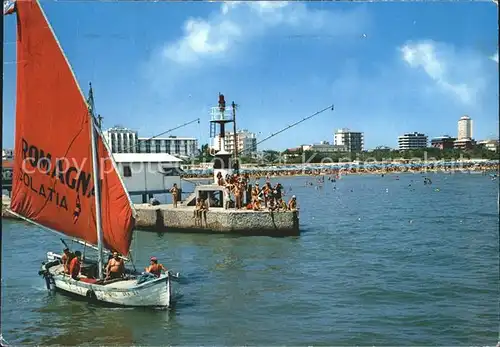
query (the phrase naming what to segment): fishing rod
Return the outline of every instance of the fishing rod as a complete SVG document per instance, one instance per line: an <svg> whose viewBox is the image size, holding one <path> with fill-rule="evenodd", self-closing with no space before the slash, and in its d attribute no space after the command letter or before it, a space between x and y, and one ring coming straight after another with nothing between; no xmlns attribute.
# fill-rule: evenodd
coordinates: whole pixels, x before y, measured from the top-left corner
<svg viewBox="0 0 500 347"><path fill-rule="evenodd" d="M258 145L266 141L283 132L291 128L296 126L301 123L306 121L328 110L334 111L334 104L331 105L321 110L316 112L315 113L300 120L268 136L262 140L258 142L253 146L249 148L243 150L241 153L243 153L250 150L252 151L256 150L257 146Z"/></svg>

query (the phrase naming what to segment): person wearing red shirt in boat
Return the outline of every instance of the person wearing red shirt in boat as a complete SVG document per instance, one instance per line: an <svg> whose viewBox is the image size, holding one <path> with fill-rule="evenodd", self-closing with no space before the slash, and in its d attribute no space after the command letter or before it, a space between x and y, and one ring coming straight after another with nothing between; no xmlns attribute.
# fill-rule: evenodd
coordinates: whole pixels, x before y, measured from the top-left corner
<svg viewBox="0 0 500 347"><path fill-rule="evenodd" d="M145 268L145 271L154 275L157 277L160 277L162 269L165 272L169 271L164 267L164 265L163 264L159 264L157 258L155 257L151 257L150 259L151 265Z"/></svg>
<svg viewBox="0 0 500 347"><path fill-rule="evenodd" d="M77 251L73 254L75 255L71 261L70 260L69 269L69 273L72 278L76 280L78 280L79 274L80 274L81 262L81 251Z"/></svg>
<svg viewBox="0 0 500 347"><path fill-rule="evenodd" d="M113 252L113 256L109 261L106 268L106 280L120 278L122 277L125 269L125 265L123 259L120 258L118 253L117 252Z"/></svg>
<svg viewBox="0 0 500 347"><path fill-rule="evenodd" d="M71 261L74 257L75 255L71 252L70 252L69 248L65 248L63 251L63 254L61 258L61 261L63 265L64 273L68 274L70 273L69 269L69 265Z"/></svg>

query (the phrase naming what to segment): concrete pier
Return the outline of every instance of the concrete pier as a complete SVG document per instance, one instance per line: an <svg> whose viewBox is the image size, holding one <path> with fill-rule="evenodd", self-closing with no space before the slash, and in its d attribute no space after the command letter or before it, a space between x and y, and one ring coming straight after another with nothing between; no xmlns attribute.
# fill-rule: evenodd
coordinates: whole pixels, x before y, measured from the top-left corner
<svg viewBox="0 0 500 347"><path fill-rule="evenodd" d="M203 221L202 226L196 225L196 221L194 217L194 207L180 204L175 208L170 204L153 206L149 204L134 204L137 211L136 228L142 230L161 232L214 233L232 233L246 235L265 235L272 236L297 235L300 233L299 226L299 217L297 211L281 211L277 212L227 209L217 208L211 208L207 213L207 227ZM7 197L2 197L2 218L18 218L8 213L7 209L11 200Z"/></svg>
<svg viewBox="0 0 500 347"><path fill-rule="evenodd" d="M299 234L299 220L297 211L282 211L278 212L243 210L215 208L211 208L207 213L207 227L203 221L202 226L197 225L194 216L194 207L178 205L175 209L172 204L164 205L152 206L148 204L135 205L138 213L136 225L138 229L154 230L196 232L234 233L258 235L292 235Z"/></svg>

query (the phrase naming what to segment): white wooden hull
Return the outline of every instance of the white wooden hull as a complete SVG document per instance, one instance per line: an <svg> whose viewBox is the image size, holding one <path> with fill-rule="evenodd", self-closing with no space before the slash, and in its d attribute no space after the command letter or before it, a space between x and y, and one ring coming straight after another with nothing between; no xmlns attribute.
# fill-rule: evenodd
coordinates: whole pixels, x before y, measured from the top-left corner
<svg viewBox="0 0 500 347"><path fill-rule="evenodd" d="M56 289L88 299L91 301L117 305L121 306L150 307L170 307L173 302L173 291L171 279L168 274L162 274L160 278L137 284L137 279L122 280L103 285L99 284L88 283L81 280L75 280L63 273L63 265L55 265L48 269L50 276L50 285L51 289Z"/></svg>

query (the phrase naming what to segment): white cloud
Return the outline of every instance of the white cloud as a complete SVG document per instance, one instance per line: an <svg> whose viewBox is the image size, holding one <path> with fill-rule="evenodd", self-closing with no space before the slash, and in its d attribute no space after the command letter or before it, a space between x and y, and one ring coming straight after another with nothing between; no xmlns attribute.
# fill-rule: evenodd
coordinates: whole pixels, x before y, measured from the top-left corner
<svg viewBox="0 0 500 347"><path fill-rule="evenodd" d="M498 64L499 62L499 55L498 50L494 55L489 58Z"/></svg>
<svg viewBox="0 0 500 347"><path fill-rule="evenodd" d="M408 42L399 49L401 53L403 61L412 68L417 69L421 69L434 81L436 86L442 91L453 95L465 104L471 104L475 102L477 97L484 87L484 80L479 73L482 65L477 58L471 56L466 53L458 54L452 46L442 44L429 40L415 42Z"/></svg>
<svg viewBox="0 0 500 347"><path fill-rule="evenodd" d="M309 35L313 34L333 36L342 35L360 35L365 22L364 17L364 11L339 12L309 9L305 3L292 3L280 1L258 1L242 2L225 2L220 5L219 9L208 18L190 18L184 23L183 36L174 42L167 44L162 51L163 58L181 65L188 65L207 58L220 58L234 52L235 45L248 42L253 39L263 36L268 30L275 30L285 27L289 29L298 30L299 35Z"/></svg>

